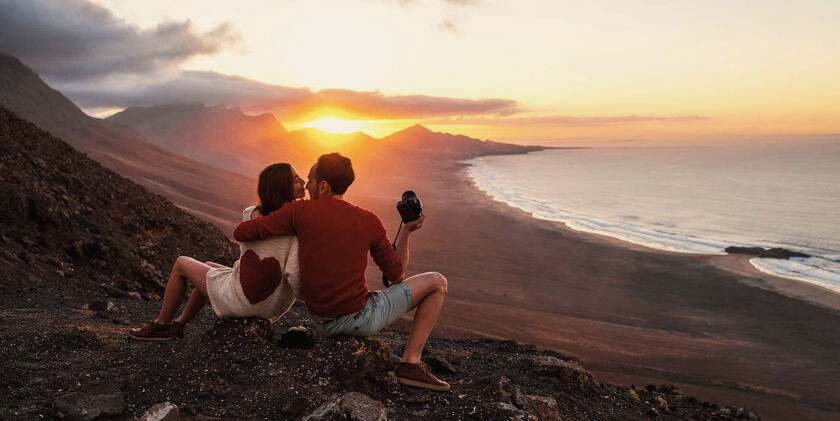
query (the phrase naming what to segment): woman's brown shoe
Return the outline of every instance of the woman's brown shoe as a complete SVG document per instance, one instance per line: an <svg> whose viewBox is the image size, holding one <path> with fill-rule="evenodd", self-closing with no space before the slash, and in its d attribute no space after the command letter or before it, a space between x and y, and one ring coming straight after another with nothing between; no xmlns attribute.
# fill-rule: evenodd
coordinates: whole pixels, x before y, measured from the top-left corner
<svg viewBox="0 0 840 421"><path fill-rule="evenodd" d="M142 327L129 330L128 336L133 339L143 341L166 341L171 339L176 336L179 337L184 337L184 330L185 326L176 321L166 325L159 324L152 320Z"/></svg>
<svg viewBox="0 0 840 421"><path fill-rule="evenodd" d="M438 391L449 391L451 386L447 383L436 378L430 371L428 367L425 363L414 364L403 362L399 362L395 374L399 383L410 386Z"/></svg>

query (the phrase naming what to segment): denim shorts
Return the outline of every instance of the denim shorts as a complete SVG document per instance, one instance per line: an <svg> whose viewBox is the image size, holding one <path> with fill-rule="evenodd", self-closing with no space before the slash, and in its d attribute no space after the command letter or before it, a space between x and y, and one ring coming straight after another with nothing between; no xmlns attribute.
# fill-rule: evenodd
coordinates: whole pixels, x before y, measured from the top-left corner
<svg viewBox="0 0 840 421"><path fill-rule="evenodd" d="M398 283L384 290L375 291L369 294L366 306L359 312L347 315L334 319L326 319L323 323L315 322L314 327L321 335L330 336L341 334L356 336L367 336L382 329L411 309L412 295L410 288L404 283Z"/></svg>

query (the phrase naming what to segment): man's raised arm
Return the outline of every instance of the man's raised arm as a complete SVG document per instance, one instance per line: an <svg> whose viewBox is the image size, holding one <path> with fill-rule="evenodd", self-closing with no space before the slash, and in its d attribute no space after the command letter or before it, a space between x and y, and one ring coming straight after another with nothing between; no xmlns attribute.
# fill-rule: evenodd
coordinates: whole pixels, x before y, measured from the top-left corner
<svg viewBox="0 0 840 421"><path fill-rule="evenodd" d="M388 239L386 231L379 220L377 219L379 227L376 237L370 248L371 255L374 261L391 283L396 283L401 282L404 277L405 270L404 266Z"/></svg>
<svg viewBox="0 0 840 421"><path fill-rule="evenodd" d="M286 205L268 215L256 218L249 221L244 221L238 224L233 233L235 240L242 242L253 241L270 237L276 235L296 235L295 227L295 216L303 201L298 202L293 202Z"/></svg>

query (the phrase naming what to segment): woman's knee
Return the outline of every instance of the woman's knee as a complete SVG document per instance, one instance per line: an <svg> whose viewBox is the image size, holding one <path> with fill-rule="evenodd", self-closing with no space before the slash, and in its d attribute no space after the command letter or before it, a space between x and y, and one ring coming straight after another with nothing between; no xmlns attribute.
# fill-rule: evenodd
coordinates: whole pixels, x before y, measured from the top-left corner
<svg viewBox="0 0 840 421"><path fill-rule="evenodd" d="M187 256L180 256L178 257L177 257L175 262L174 267L180 269L187 265L192 258L191 258Z"/></svg>

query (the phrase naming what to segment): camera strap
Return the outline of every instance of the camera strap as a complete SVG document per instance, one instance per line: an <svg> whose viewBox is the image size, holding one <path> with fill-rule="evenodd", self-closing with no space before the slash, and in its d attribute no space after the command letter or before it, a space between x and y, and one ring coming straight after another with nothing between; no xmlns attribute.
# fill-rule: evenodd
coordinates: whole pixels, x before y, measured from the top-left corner
<svg viewBox="0 0 840 421"><path fill-rule="evenodd" d="M403 226L403 222L401 221L396 234L393 242L392 245L393 250L396 252L396 243L402 227ZM382 281L385 287L390 287L391 283L390 282L384 274L383 275Z"/></svg>

